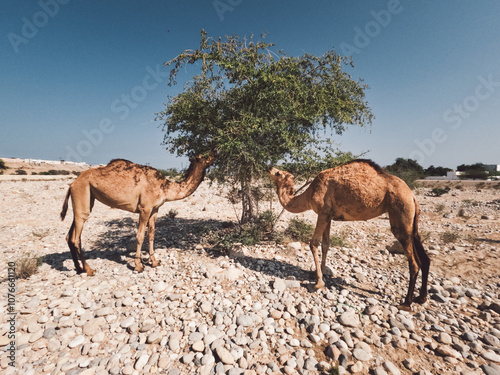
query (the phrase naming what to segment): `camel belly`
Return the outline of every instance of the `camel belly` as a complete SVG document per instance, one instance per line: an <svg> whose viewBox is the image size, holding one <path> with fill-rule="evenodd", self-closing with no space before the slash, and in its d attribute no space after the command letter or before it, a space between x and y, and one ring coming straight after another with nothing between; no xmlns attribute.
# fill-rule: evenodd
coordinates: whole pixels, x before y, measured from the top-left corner
<svg viewBox="0 0 500 375"><path fill-rule="evenodd" d="M92 196L102 203L112 208L120 209L125 211L132 212L137 212L138 202L138 196L132 192L128 192L130 193L125 195L123 190L120 191L120 194L117 194L116 190L108 190L108 189L101 191L98 189L91 189Z"/></svg>
<svg viewBox="0 0 500 375"><path fill-rule="evenodd" d="M383 214L388 211L382 208L371 209L362 208L357 210L343 210L345 212L337 213L333 216L332 220L343 221L364 221L372 219Z"/></svg>

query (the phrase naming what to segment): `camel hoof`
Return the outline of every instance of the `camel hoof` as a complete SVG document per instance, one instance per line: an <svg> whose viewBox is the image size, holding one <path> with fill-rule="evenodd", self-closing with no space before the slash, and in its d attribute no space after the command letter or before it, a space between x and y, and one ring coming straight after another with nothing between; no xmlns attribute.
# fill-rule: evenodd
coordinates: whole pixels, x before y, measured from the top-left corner
<svg viewBox="0 0 500 375"><path fill-rule="evenodd" d="M152 263L152 267L154 268L159 266L161 265L161 261L153 261Z"/></svg>
<svg viewBox="0 0 500 375"><path fill-rule="evenodd" d="M96 272L94 269L89 268L86 272L87 276L94 276Z"/></svg>
<svg viewBox="0 0 500 375"><path fill-rule="evenodd" d="M415 302L419 304L424 304L427 300L427 296L419 296L415 298L414 301Z"/></svg>
<svg viewBox="0 0 500 375"><path fill-rule="evenodd" d="M144 266L140 265L141 266L137 266L133 269L138 272L139 272L139 273L144 271Z"/></svg>
<svg viewBox="0 0 500 375"><path fill-rule="evenodd" d="M407 305L403 304L402 305L398 305L398 309L401 310L409 312L413 311L412 310L411 305Z"/></svg>
<svg viewBox="0 0 500 375"><path fill-rule="evenodd" d="M322 281L318 281L315 285L315 289L319 290L320 289L324 288L325 287L325 283Z"/></svg>

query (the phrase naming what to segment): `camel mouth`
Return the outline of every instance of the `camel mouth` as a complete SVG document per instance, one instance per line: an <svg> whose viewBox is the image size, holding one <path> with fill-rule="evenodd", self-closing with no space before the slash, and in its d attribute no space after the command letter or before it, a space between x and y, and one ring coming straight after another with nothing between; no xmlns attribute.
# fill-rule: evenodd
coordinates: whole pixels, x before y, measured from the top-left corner
<svg viewBox="0 0 500 375"><path fill-rule="evenodd" d="M269 166L267 170L268 172L268 173L273 175L277 173L278 171L277 169L271 166L270 167Z"/></svg>

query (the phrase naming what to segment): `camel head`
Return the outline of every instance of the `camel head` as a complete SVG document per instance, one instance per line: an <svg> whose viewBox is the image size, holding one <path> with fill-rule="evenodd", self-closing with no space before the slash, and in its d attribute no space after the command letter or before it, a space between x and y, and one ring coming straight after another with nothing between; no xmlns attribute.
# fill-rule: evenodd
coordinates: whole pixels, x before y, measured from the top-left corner
<svg viewBox="0 0 500 375"><path fill-rule="evenodd" d="M201 155L196 156L191 158L190 161L191 163L199 165L203 167L203 168L207 168L212 165L215 160L215 154L211 151L208 157L204 157Z"/></svg>
<svg viewBox="0 0 500 375"><path fill-rule="evenodd" d="M295 185L294 181L294 177L291 173L284 171L279 170L273 167L269 169L268 173L270 177L274 182L277 189L285 189L290 193L288 194L293 194Z"/></svg>

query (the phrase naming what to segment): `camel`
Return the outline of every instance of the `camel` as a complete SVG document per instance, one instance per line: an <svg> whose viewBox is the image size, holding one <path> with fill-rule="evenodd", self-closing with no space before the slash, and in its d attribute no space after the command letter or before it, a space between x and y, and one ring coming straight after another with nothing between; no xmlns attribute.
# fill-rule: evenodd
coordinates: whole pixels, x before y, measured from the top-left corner
<svg viewBox="0 0 500 375"><path fill-rule="evenodd" d="M358 159L334 168L321 171L304 192L298 196L294 196L294 180L292 174L272 167L268 172L276 187L279 200L284 209L293 213L300 213L311 209L318 215L317 222L310 245L316 268L317 282L315 286L318 290L324 286L323 275L326 269L326 258L329 247L331 220L348 221L368 220L388 212L392 233L402 245L409 264L410 278L408 291L404 303L398 307L410 311L417 276L420 268L422 269L422 283L419 296L414 301L418 303L425 303L427 296L427 285L430 261L422 245L418 231L419 205L413 193L406 183L397 177L389 174L371 160ZM319 262L318 247L320 240L322 245L322 258Z"/></svg>
<svg viewBox="0 0 500 375"><path fill-rule="evenodd" d="M105 166L90 169L81 173L69 187L64 202L60 216L64 220L68 207L68 200L71 195L74 218L66 239L68 243L77 273L86 272L90 277L96 272L89 266L84 257L81 247L81 235L83 227L91 212L96 199L107 206L139 214L139 223L136 237L137 245L135 260L135 271L142 272L144 268L141 261L141 250L147 225L148 229L149 251L152 267L157 267L161 263L155 257L153 247L155 228L155 224L159 209L165 202L179 200L187 197L195 191L204 178L205 170L215 161L212 155L207 158L199 157L192 158L184 180L180 182L169 181L157 170L148 166L139 165L123 159L113 159ZM83 270L79 265L78 257L82 261Z"/></svg>

